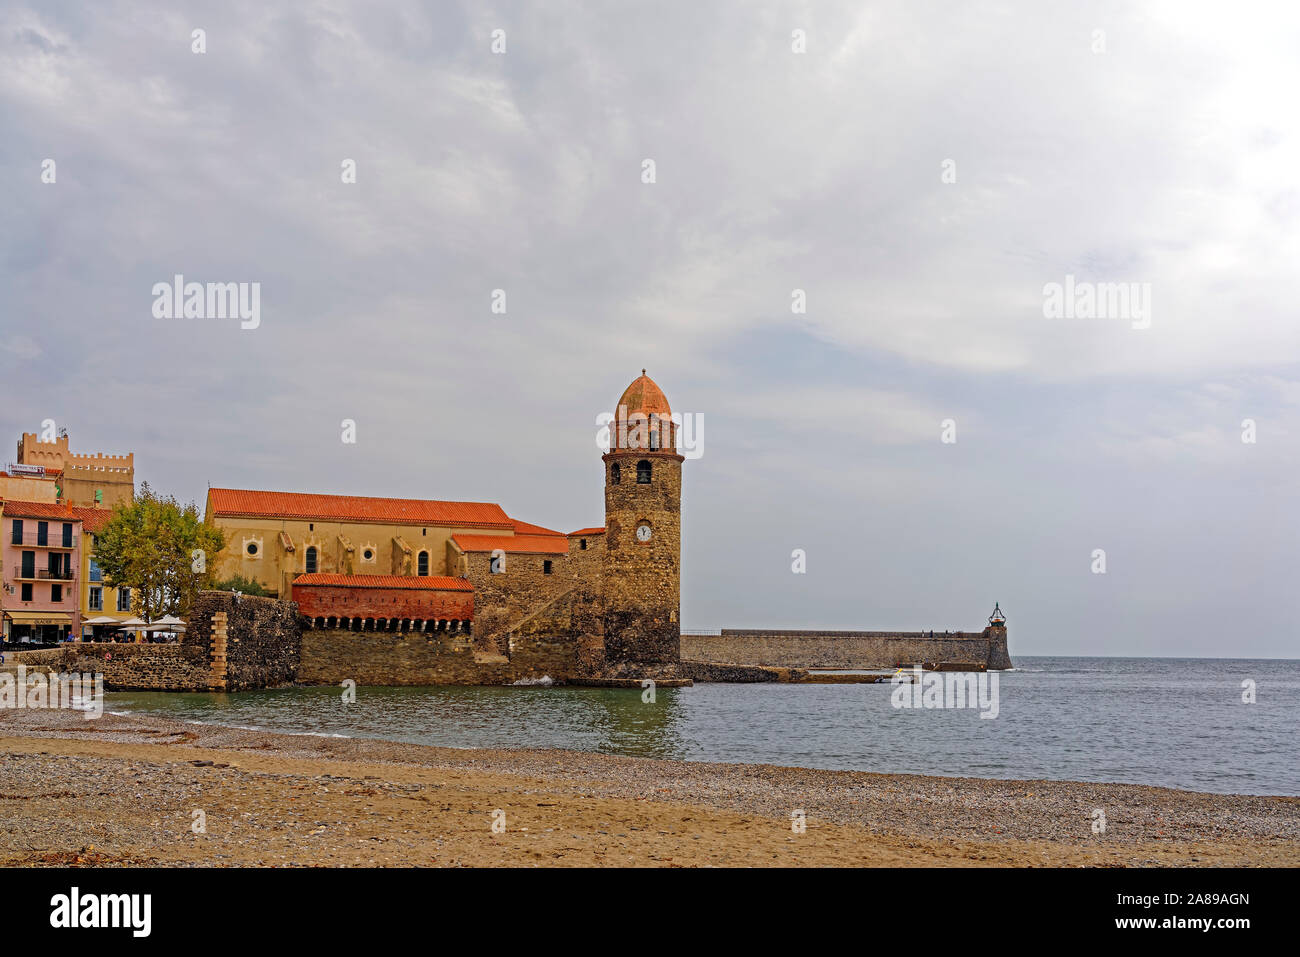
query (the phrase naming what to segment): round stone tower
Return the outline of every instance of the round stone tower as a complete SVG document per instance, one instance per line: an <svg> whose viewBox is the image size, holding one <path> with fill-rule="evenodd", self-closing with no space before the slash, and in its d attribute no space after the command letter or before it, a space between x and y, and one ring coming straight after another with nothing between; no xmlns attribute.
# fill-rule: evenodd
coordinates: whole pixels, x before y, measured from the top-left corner
<svg viewBox="0 0 1300 957"><path fill-rule="evenodd" d="M610 451L603 456L605 471L604 639L606 668L615 677L673 677L680 664L680 624L679 620L681 467L684 458L676 452L677 436L666 395L643 371L620 397L610 428Z"/></svg>

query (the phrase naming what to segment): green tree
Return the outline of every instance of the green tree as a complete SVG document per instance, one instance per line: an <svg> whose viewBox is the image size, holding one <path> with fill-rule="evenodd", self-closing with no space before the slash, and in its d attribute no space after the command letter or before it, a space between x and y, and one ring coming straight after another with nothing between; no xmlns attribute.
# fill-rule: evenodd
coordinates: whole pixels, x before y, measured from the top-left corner
<svg viewBox="0 0 1300 957"><path fill-rule="evenodd" d="M213 526L204 524L194 503L182 505L173 497L161 497L143 482L133 502L118 505L104 529L95 538L95 557L108 583L115 587L130 587L133 592L133 611L147 621L154 621L171 613L186 619L197 591L211 586L213 579L212 565L225 543L224 533Z"/></svg>
<svg viewBox="0 0 1300 957"><path fill-rule="evenodd" d="M211 588L215 590L230 591L236 591L246 595L267 597L271 594L260 582L236 574L232 577L212 584Z"/></svg>

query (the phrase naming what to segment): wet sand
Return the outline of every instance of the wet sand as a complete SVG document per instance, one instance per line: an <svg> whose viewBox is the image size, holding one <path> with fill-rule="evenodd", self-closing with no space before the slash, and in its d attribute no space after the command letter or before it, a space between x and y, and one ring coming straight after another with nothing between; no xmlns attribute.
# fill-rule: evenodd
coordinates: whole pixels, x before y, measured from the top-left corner
<svg viewBox="0 0 1300 957"><path fill-rule="evenodd" d="M0 864L7 866L350 866L1283 866L1300 864L1300 798L1220 795L1123 784L972 779L639 759L560 750L461 750L373 740L290 735L191 724L150 716L105 716L93 722L67 711L3 711L0 722ZM1094 810L1105 812L1106 832L1093 834ZM792 812L804 811L806 831L792 829Z"/></svg>

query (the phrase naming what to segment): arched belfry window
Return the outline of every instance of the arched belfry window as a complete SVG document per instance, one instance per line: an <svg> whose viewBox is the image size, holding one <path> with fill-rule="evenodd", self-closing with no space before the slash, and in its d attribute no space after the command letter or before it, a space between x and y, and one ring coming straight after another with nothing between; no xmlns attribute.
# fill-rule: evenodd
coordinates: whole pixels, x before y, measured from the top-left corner
<svg viewBox="0 0 1300 957"><path fill-rule="evenodd" d="M611 484L617 485L621 483L621 468L618 463L614 463L611 465L610 476Z"/></svg>
<svg viewBox="0 0 1300 957"><path fill-rule="evenodd" d="M429 554L426 550L418 553L417 564L417 574L422 577L429 576Z"/></svg>
<svg viewBox="0 0 1300 957"><path fill-rule="evenodd" d="M638 484L650 484L652 471L651 464L648 460L640 460L637 464L636 480Z"/></svg>
<svg viewBox="0 0 1300 957"><path fill-rule="evenodd" d="M318 568L318 554L316 546L309 546L305 552L305 572L308 574L313 574L317 572Z"/></svg>

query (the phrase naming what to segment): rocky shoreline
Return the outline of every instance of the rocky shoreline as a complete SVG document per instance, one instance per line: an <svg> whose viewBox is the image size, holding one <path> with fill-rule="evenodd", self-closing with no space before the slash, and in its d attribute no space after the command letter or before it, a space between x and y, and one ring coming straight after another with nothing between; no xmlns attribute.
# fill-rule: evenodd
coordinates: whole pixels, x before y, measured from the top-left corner
<svg viewBox="0 0 1300 957"><path fill-rule="evenodd" d="M110 866L458 866L853 866L1132 866L1159 865L1294 866L1300 863L1300 798L1211 794L1125 784L989 780L643 759L559 750L462 750L385 741L282 734L185 723L153 716L104 716L94 722L68 711L0 711L0 862L7 866L73 865ZM1093 833L1101 812L1105 831Z"/></svg>

